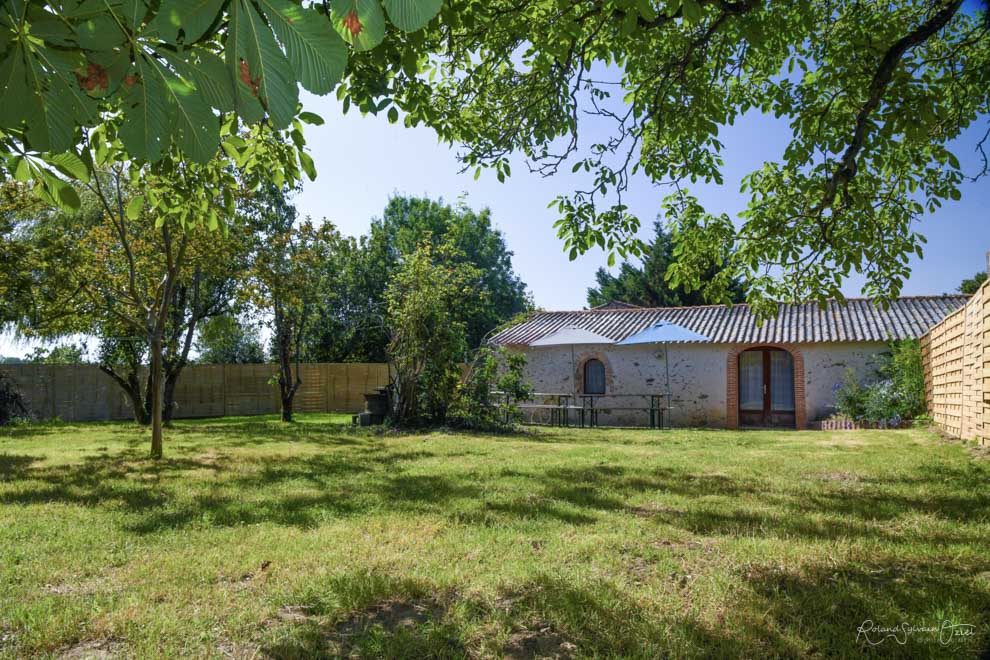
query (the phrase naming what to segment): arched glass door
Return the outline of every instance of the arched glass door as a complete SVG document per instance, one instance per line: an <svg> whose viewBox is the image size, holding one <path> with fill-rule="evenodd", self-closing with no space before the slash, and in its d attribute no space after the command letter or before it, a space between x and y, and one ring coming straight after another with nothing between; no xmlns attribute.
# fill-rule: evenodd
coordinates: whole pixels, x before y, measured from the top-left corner
<svg viewBox="0 0 990 660"><path fill-rule="evenodd" d="M739 399L739 421L741 426L795 428L795 406L793 357L785 350L774 348L755 348L740 353L738 367Z"/></svg>

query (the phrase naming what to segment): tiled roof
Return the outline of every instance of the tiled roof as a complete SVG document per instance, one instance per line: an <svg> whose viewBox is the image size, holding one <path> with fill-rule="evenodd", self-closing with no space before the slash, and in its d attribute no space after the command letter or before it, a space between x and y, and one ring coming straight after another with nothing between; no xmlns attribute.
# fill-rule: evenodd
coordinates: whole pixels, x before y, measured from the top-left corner
<svg viewBox="0 0 990 660"><path fill-rule="evenodd" d="M613 299L606 303L591 308L597 310L608 309L641 309L643 307L622 301Z"/></svg>
<svg viewBox="0 0 990 660"><path fill-rule="evenodd" d="M577 311L539 312L526 321L501 331L490 340L493 345L527 345L565 326L580 328L620 341L660 321L669 321L710 338L713 343L795 343L861 341L881 341L919 337L944 317L964 305L969 297L964 295L899 297L885 310L866 299L849 299L844 305L831 300L823 310L816 303L798 304L780 304L777 316L758 325L747 305L617 309L597 309Z"/></svg>

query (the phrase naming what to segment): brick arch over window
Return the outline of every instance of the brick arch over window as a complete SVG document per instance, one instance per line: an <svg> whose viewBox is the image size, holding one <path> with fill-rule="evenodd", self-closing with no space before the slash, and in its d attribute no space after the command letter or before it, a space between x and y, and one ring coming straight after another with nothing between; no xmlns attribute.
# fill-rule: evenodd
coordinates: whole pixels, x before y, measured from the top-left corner
<svg viewBox="0 0 990 660"><path fill-rule="evenodd" d="M804 431L807 427L807 410L805 392L805 377L803 356L798 348L791 344L778 344L756 343L733 346L729 349L727 361L727 413L726 426L731 429L739 429L739 405L738 376L739 354L747 350L757 348L775 348L784 350L792 356L794 380L795 418L795 428Z"/></svg>
<svg viewBox="0 0 990 660"><path fill-rule="evenodd" d="M603 364L605 373L605 388L606 394L612 393L614 382L614 373L607 357L604 353L596 351L586 351L575 356L575 380L577 394L584 394L584 382L585 364L591 360L598 360Z"/></svg>

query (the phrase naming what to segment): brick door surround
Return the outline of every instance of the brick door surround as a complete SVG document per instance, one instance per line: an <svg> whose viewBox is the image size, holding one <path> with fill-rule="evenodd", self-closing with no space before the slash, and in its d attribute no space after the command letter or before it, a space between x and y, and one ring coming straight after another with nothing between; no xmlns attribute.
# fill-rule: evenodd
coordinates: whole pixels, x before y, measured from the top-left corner
<svg viewBox="0 0 990 660"><path fill-rule="evenodd" d="M760 348L772 348L781 349L792 355L794 376L795 422L796 429L804 431L807 427L807 411L805 391L805 380L803 356L798 348L791 344L754 343L737 345L730 347L727 358L727 392L726 396L727 406L726 426L730 429L739 429L739 408L738 375L739 355L746 350Z"/></svg>

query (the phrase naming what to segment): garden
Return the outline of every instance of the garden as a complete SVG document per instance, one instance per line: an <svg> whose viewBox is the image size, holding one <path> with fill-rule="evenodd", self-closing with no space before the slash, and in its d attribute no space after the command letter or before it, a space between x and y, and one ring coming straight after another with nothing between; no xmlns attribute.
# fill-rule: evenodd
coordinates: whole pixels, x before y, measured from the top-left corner
<svg viewBox="0 0 990 660"><path fill-rule="evenodd" d="M296 424L282 424L276 416L174 422L165 458L148 458L146 432L124 423L21 425L4 429L0 442L0 657L59 655L69 657L329 657L340 655L403 657L725 657L852 656L967 657L987 647L985 617L990 608L988 462L924 429L827 433L552 429L508 433L396 432L352 428L344 416L298 415Z"/></svg>

